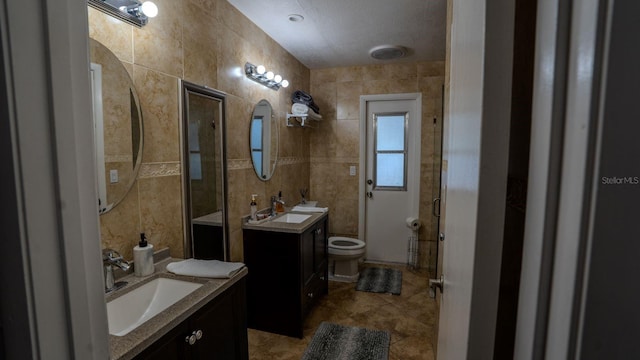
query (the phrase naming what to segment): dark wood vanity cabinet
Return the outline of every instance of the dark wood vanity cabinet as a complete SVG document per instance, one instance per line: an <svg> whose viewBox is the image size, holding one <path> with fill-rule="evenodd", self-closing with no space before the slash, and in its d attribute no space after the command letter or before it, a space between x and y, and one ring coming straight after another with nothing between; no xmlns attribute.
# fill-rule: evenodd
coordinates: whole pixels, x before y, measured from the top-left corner
<svg viewBox="0 0 640 360"><path fill-rule="evenodd" d="M246 313L246 280L243 278L215 298L149 347L136 357L136 359L171 360L185 359L248 360L248 347ZM199 330L203 336L192 344L187 341L191 335L196 335Z"/></svg>
<svg viewBox="0 0 640 360"><path fill-rule="evenodd" d="M324 295L328 293L328 261L327 216L323 216L301 234L297 233L243 229L244 247L244 261L249 271L247 278L247 302L248 326L254 329L302 338L304 319L315 303Z"/></svg>

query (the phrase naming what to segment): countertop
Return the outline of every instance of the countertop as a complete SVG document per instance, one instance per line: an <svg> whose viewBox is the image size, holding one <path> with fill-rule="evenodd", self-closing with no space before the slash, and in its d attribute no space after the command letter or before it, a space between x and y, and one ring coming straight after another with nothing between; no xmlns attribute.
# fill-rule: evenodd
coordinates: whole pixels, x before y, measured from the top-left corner
<svg viewBox="0 0 640 360"><path fill-rule="evenodd" d="M244 229L277 232L293 233L302 234L320 220L328 217L328 212L320 213L289 211L278 214L274 219L289 213L298 214L310 215L312 216L301 223L294 223L274 222L272 219L259 224L251 224L247 222L248 217L243 218L242 223L243 230Z"/></svg>
<svg viewBox="0 0 640 360"><path fill-rule="evenodd" d="M128 281L127 286L105 296L107 302L125 294L141 285L147 281L160 277L184 280L204 284L196 290L126 335L121 337L109 334L111 359L124 360L133 358L168 332L238 281L247 275L248 271L246 267L239 271L231 279L215 279L181 276L167 272L165 268L168 263L175 261L180 261L185 259L166 259L156 264L156 273L146 277L137 277L130 275L116 280L121 281Z"/></svg>
<svg viewBox="0 0 640 360"><path fill-rule="evenodd" d="M213 213L209 214L193 219L192 218L192 223L195 224L203 225L216 226L222 226L222 211L220 211Z"/></svg>

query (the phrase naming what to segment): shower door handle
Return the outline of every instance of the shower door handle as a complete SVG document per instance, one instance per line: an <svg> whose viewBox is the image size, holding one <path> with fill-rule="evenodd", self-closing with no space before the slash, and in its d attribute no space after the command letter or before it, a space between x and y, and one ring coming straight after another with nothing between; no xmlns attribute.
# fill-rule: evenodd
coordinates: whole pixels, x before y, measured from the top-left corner
<svg viewBox="0 0 640 360"><path fill-rule="evenodd" d="M440 198L435 198L433 201L432 206L432 210L433 216L438 217L440 217ZM436 205L437 202L437 207Z"/></svg>

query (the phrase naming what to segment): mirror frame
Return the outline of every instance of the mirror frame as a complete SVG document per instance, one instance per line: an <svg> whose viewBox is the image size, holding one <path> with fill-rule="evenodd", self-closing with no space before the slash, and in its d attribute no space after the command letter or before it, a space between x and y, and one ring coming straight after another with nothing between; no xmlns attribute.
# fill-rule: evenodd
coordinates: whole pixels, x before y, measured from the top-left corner
<svg viewBox="0 0 640 360"><path fill-rule="evenodd" d="M249 150L253 169L257 177L262 181L267 181L271 179L276 170L279 153L279 128L276 117L273 112L273 108L269 101L265 99L261 99L254 107L250 118L249 141ZM270 142L271 145L271 140L275 135L276 141L275 157L271 166L271 159L269 159L269 174L265 175L259 173L255 163L253 153L254 149L252 145L252 132L254 121L256 117L256 109L262 105L267 105L269 109ZM263 140L263 149L264 147L264 138ZM270 147L270 156L272 150ZM264 170L264 162L262 166Z"/></svg>
<svg viewBox="0 0 640 360"><path fill-rule="evenodd" d="M181 117L180 121L181 127L181 134L180 141L182 142L181 151L182 168L183 196L184 250L185 258L192 258L194 254L193 227L192 219L190 174L188 166L189 146L185 132L188 132L189 110L188 101L190 92L198 95L211 98L220 102L222 119L221 123L222 139L221 148L222 152L221 161L222 167L221 171L222 177L222 221L223 243L224 261L230 261L229 230L228 199L227 145L226 134L226 94L208 87L194 84L184 80L180 79L181 95L180 94Z"/></svg>
<svg viewBox="0 0 640 360"><path fill-rule="evenodd" d="M98 211L99 215L106 214L123 201L130 192L138 178L138 175L141 167L144 147L144 122L142 109L139 97L131 76L120 60L117 57L108 47L93 38L89 38L89 52L90 64L94 64L91 54L91 42L95 42L97 45L102 47L110 53L115 61L120 65L121 69L130 81L129 94L132 101L135 101L139 124L138 128L139 134L139 142L137 152L136 161L131 172L131 176L126 185L126 189L120 198L117 199L103 208L98 207ZM101 100L100 104L94 104L94 109L98 109L102 112L104 105ZM105 174L99 172L97 180L101 179L106 181ZM94 138L94 148L99 143L105 144L104 138L101 142ZM94 125L96 121L103 121L92 118ZM92 88L92 100L95 95ZM102 89L99 89L99 94L102 95ZM93 66L91 66L91 71L94 71ZM105 65L96 63L102 67ZM96 162L100 159L96 157ZM103 162L104 167L104 158L102 158ZM131 117L129 123L131 125ZM99 183L97 188L100 188ZM96 155L98 156L96 148ZM96 163L96 166L100 165Z"/></svg>

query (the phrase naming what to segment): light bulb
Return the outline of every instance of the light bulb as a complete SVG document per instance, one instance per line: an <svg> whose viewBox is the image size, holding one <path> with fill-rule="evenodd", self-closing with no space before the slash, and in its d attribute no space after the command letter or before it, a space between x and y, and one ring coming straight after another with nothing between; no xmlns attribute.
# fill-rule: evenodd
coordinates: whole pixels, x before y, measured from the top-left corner
<svg viewBox="0 0 640 360"><path fill-rule="evenodd" d="M147 1L143 3L142 2L141 9L142 13L148 17L151 18L155 17L158 13L158 9L156 5L152 2L151 1Z"/></svg>
<svg viewBox="0 0 640 360"><path fill-rule="evenodd" d="M256 67L256 72L261 75L265 73L266 69L263 65L260 65Z"/></svg>
<svg viewBox="0 0 640 360"><path fill-rule="evenodd" d="M281 75L275 75L274 80L276 83L280 83L283 80Z"/></svg>
<svg viewBox="0 0 640 360"><path fill-rule="evenodd" d="M266 77L268 80L272 80L274 77L274 73L270 71L266 73Z"/></svg>
<svg viewBox="0 0 640 360"><path fill-rule="evenodd" d="M284 81L283 79L281 83L282 87L287 88L289 86L289 82L285 79Z"/></svg>

